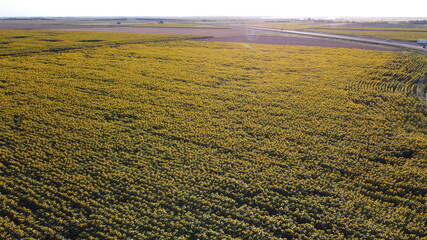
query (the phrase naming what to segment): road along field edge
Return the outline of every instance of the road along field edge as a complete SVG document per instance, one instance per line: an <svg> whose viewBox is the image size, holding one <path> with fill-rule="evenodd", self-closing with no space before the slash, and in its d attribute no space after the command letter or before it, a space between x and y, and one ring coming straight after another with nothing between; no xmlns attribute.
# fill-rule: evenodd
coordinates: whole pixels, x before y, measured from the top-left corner
<svg viewBox="0 0 427 240"><path fill-rule="evenodd" d="M358 42L362 42L372 44L383 45L402 48L419 50L425 52L427 49L424 49L417 44L408 42L400 41L390 42L384 39L377 39L365 37L359 37L347 35L343 35L324 33L320 33L304 31L300 31L283 29L266 28L258 27L250 27L234 26L237 27L265 31L280 32L284 33L301 35L308 36L328 38L345 40Z"/></svg>

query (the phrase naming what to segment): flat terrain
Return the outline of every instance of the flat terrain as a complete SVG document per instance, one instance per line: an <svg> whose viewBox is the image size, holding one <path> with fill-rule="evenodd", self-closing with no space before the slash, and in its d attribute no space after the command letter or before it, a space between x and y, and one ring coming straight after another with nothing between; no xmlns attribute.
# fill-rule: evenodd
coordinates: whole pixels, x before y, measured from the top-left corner
<svg viewBox="0 0 427 240"><path fill-rule="evenodd" d="M312 32L320 32L338 34L356 36L377 38L380 39L391 39L411 42L415 42L419 39L427 39L427 24L417 24L373 23L367 23L363 24L359 23L340 23L334 22L330 23L314 22L302 22L297 22L260 24L253 26L291 30L300 30Z"/></svg>
<svg viewBox="0 0 427 240"><path fill-rule="evenodd" d="M155 41L168 41L180 39L189 39L200 38L204 36L192 35L186 35L182 34L178 35L162 34L145 34L123 33L87 32L65 31L39 30L0 30L0 55L4 56L21 54L22 55L33 53L46 52L61 52L70 50L110 45L118 45L134 43L139 43Z"/></svg>
<svg viewBox="0 0 427 240"><path fill-rule="evenodd" d="M427 72L426 57L388 51L247 43L190 41L187 35L168 35L14 30L1 32L2 51L7 55L0 58L0 239L337 239L422 239L427 237L427 111L414 94L416 84Z"/></svg>
<svg viewBox="0 0 427 240"><path fill-rule="evenodd" d="M394 51L390 48L353 42L346 42L337 40L322 38L290 36L258 36L264 34L260 31L256 32L243 29L229 28L231 29L199 28L185 28L181 27L177 28L166 28L144 27L113 26L105 27L93 25L75 25L53 24L22 24L0 23L0 29L24 29L47 30L81 31L94 32L128 33L145 33L168 34L202 35L207 36L211 36L212 38L204 41L244 42L249 43L259 43L281 45L319 46L328 47L349 48Z"/></svg>
<svg viewBox="0 0 427 240"><path fill-rule="evenodd" d="M258 43L264 44L283 45L315 46L327 47L344 48L363 49L370 50L378 50L393 51L393 49L385 47L372 45L353 42L348 42L335 40L331 40L323 38L307 37L281 36L255 35L239 35L235 36L216 37L212 38L202 39L199 41L212 41L235 42Z"/></svg>

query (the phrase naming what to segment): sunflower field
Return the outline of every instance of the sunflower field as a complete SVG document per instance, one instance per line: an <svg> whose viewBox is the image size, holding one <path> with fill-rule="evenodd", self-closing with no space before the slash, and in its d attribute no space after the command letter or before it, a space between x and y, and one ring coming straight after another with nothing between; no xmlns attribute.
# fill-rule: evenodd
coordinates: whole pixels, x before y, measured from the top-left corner
<svg viewBox="0 0 427 240"><path fill-rule="evenodd" d="M61 42L74 41L71 48L54 51L46 50L61 47L60 42L52 42L52 47L41 44L34 48L34 39L44 33L43 40L57 39L58 35L34 31L21 32L3 31L1 48L0 71L0 239L343 239L421 239L427 237L427 110L414 94L417 83L427 72L427 57L402 53L353 49L191 41L186 37L169 37L138 34L130 41L114 35L114 44L103 34L61 36ZM84 40L105 40L96 42L79 42L78 36Z"/></svg>

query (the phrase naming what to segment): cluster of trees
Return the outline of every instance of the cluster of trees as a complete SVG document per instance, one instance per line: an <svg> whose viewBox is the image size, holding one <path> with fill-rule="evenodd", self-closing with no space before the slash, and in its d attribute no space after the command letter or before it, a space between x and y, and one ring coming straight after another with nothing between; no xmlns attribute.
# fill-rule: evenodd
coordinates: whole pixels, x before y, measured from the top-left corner
<svg viewBox="0 0 427 240"><path fill-rule="evenodd" d="M58 53L48 52L23 56L9 56L0 58L0 128L2 135L0 142L0 239L34 238L75 239L213 239L360 238L413 239L427 236L426 225L427 175L425 171L427 155L427 116L411 90L414 82L427 71L427 59L392 52L293 46L253 45L249 48L245 44L177 41L88 48Z"/></svg>
<svg viewBox="0 0 427 240"><path fill-rule="evenodd" d="M408 23L415 24L427 24L427 20L412 20L407 22L410 22Z"/></svg>

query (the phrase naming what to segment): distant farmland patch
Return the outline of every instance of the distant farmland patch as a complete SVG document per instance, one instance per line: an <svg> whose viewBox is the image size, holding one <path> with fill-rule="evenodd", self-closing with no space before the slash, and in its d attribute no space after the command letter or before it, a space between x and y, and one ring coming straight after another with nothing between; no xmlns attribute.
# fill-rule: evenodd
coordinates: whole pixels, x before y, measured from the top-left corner
<svg viewBox="0 0 427 240"><path fill-rule="evenodd" d="M358 36L370 37L386 39L392 39L408 41L416 41L419 39L427 39L427 28L419 28L417 25L413 24L406 27L396 27L392 24L370 24L348 23L329 23L307 22L288 22L290 23L268 24L260 24L256 26L268 27L273 28L295 30L299 30L317 32L321 32L339 34Z"/></svg>
<svg viewBox="0 0 427 240"><path fill-rule="evenodd" d="M132 26L139 27L144 27L163 28L205 28L228 29L229 27L218 26L206 25L195 24L185 23L165 23L161 24L144 24L134 25Z"/></svg>

